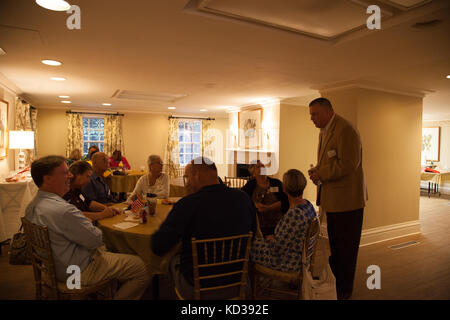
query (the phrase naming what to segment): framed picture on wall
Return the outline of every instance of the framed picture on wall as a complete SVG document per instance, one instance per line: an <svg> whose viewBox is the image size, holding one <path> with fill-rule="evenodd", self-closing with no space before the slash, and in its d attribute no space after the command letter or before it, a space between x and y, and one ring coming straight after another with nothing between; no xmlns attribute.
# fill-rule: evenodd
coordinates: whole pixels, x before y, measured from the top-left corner
<svg viewBox="0 0 450 320"><path fill-rule="evenodd" d="M7 136L8 124L8 102L3 100L0 100L0 160L6 158L7 154L8 140Z"/></svg>
<svg viewBox="0 0 450 320"><path fill-rule="evenodd" d="M422 151L424 155L426 161L440 162L440 127L422 127Z"/></svg>
<svg viewBox="0 0 450 320"><path fill-rule="evenodd" d="M258 149L261 145L261 134L262 112L262 108L256 108L239 112L238 116L239 130L239 147L245 149Z"/></svg>

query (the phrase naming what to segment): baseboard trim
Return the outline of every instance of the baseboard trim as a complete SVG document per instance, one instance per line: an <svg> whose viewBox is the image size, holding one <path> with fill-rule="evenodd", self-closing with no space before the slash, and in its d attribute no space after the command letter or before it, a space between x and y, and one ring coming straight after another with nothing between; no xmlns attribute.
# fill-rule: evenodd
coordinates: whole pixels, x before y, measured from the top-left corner
<svg viewBox="0 0 450 320"><path fill-rule="evenodd" d="M421 233L420 228L420 220L415 220L407 222L368 229L362 231L360 243L360 247L369 245L407 236ZM321 224L321 234L327 238L327 231L326 224Z"/></svg>

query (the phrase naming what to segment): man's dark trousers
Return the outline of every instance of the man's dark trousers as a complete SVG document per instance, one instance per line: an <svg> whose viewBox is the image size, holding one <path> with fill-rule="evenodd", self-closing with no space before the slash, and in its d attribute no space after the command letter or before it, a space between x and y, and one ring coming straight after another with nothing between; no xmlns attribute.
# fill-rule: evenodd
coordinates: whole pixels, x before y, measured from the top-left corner
<svg viewBox="0 0 450 320"><path fill-rule="evenodd" d="M359 246L361 234L364 208L343 212L327 212L327 228L331 254L329 260L330 266L336 278L337 295L339 299L345 299L350 297L352 293Z"/></svg>

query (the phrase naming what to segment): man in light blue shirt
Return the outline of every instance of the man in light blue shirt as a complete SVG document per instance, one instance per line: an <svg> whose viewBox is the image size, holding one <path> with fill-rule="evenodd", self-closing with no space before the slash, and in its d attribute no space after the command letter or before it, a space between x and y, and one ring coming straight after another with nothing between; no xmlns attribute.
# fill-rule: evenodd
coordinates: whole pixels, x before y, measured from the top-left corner
<svg viewBox="0 0 450 320"><path fill-rule="evenodd" d="M39 190L36 196L28 206L26 210L25 218L35 224L47 226L58 281L65 282L68 276L66 270L69 265L77 265L81 271L81 285L92 285L106 279L116 279L122 284L115 294L114 299L139 299L145 291L149 282L150 278L144 263L139 257L131 255L110 253L99 249L102 245L102 232L97 228L74 206L63 199L64 194L69 191L71 174L65 162L66 158L59 156L47 156L34 161L31 166L31 175Z"/></svg>

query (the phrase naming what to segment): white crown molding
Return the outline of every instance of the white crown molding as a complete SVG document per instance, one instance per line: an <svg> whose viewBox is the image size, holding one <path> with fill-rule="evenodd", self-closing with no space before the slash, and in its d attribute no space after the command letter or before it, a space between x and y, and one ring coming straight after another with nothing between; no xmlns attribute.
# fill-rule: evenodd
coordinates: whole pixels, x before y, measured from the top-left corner
<svg viewBox="0 0 450 320"><path fill-rule="evenodd" d="M352 88L374 90L403 95L415 97L424 98L426 94L434 93L435 91L430 90L426 89L421 89L408 87L396 86L395 85L389 86L372 81L364 80L350 80L346 81L314 87L311 89L318 90L321 94L324 93L346 89L354 89Z"/></svg>
<svg viewBox="0 0 450 320"><path fill-rule="evenodd" d="M2 87L2 88L16 96L18 96L23 93L22 92L14 83L7 78L1 73L0 74L0 87Z"/></svg>
<svg viewBox="0 0 450 320"><path fill-rule="evenodd" d="M47 105L43 106L37 106L38 109L42 109L59 110L63 112L70 110L76 112L91 112L106 113L110 113L115 114L113 113L134 114L153 114L167 116L172 115L178 117L207 118L209 117L219 119L228 119L228 116L209 114L211 115L199 114L180 114L172 112L167 111L151 111L135 109L123 109L117 108L119 109L91 108L86 107L66 106L58 106Z"/></svg>

